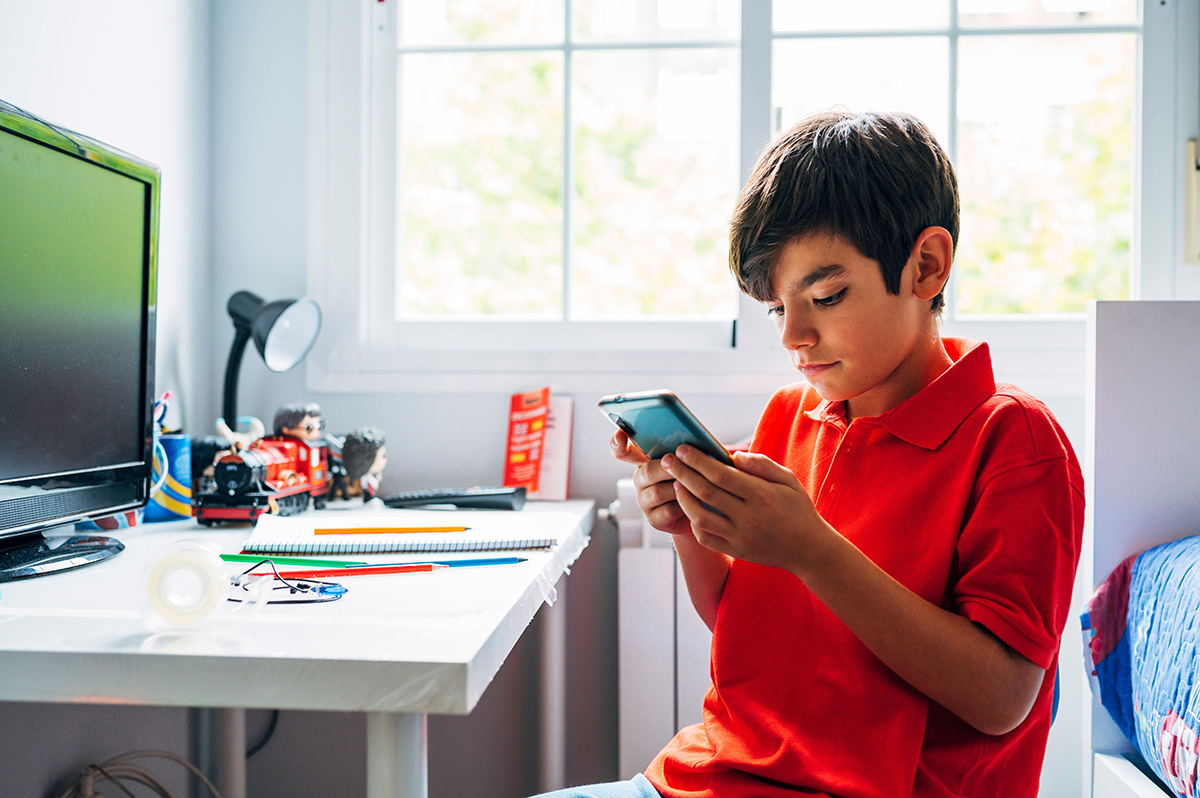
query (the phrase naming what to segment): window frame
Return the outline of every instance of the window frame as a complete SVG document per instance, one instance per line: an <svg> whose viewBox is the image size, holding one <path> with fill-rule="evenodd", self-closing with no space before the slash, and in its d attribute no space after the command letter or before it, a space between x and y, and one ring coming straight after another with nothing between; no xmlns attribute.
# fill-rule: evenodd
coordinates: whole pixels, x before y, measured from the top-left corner
<svg viewBox="0 0 1200 798"><path fill-rule="evenodd" d="M388 310L395 295L396 56L396 0L309 0L308 292L326 312L326 329L307 361L307 386L311 391L519 391L539 382L562 392L628 390L666 385L691 393L760 394L797 378L760 303L740 295L737 322L491 322L445 321L394 322ZM1130 295L1134 299L1171 299L1178 212L1175 186L1176 36L1177 4L1153 1L1143 8L1141 25L1094 25L1085 29L1137 33L1134 165L1134 227ZM990 341L998 374L1039 395L1083 397L1086 314L953 317L953 282L942 334ZM1046 32L1047 28L958 28L956 1L951 0L949 30L776 33L772 29L770 0L742 0L740 63L740 173L743 183L773 131L771 76L774 40L845 35L969 35ZM951 110L956 102L956 46L950 46ZM525 340L496 338L497 323L518 331ZM562 326L573 326L579 333L563 347ZM564 161L570 157L570 141L564 140Z"/></svg>

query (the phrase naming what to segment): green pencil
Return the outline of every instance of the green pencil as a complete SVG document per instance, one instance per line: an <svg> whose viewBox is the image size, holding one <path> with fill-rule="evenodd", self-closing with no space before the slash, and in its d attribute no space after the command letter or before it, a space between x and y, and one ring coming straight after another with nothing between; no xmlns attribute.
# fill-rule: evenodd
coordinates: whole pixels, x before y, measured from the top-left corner
<svg viewBox="0 0 1200 798"><path fill-rule="evenodd" d="M360 561L331 560L271 555L220 554L221 559L227 562L257 563L266 560L285 565L299 565L319 567L340 567L364 565L367 563Z"/></svg>

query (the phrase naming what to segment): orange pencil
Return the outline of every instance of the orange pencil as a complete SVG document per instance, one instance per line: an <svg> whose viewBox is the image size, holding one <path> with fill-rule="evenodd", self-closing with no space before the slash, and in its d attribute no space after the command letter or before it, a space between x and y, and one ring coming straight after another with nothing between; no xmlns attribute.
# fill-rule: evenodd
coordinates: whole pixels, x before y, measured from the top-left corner
<svg viewBox="0 0 1200 798"><path fill-rule="evenodd" d="M438 533L449 532L459 532L468 531L470 527L456 526L447 526L443 527L358 527L336 528L314 528L314 534L319 535L348 534Z"/></svg>

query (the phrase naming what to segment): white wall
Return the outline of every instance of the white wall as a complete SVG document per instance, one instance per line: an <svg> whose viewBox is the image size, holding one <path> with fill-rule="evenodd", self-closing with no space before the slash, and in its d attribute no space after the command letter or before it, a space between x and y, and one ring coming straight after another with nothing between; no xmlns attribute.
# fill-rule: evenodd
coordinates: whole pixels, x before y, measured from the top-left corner
<svg viewBox="0 0 1200 798"><path fill-rule="evenodd" d="M206 0L37 0L0 0L0 98L39 116L112 145L158 165L162 169L157 376L158 391L169 388L180 399L172 413L173 422L192 425L213 412L198 399L200 386L208 383L208 336L198 326L208 320L208 181L209 6ZM7 795L41 796L86 765L135 749L162 748L190 756L189 712L182 709L0 703L0 791ZM167 775L172 789L183 790L184 780L165 768L152 768Z"/></svg>
<svg viewBox="0 0 1200 798"><path fill-rule="evenodd" d="M207 319L208 235L208 168L209 14L206 0L131 0L100 2L81 0L0 0L0 98L48 120L92 137L158 165L162 170L157 347L157 390L170 389L179 399L171 415L180 423L209 416L212 410L194 402L207 378L208 335L197 327Z"/></svg>

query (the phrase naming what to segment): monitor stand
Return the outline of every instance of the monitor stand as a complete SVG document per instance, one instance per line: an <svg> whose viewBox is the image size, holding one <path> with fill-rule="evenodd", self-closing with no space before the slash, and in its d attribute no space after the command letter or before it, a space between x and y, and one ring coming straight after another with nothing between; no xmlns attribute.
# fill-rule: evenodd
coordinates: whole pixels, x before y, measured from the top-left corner
<svg viewBox="0 0 1200 798"><path fill-rule="evenodd" d="M92 564L112 557L124 549L124 544L114 538L90 534L51 534L55 532L68 532L69 526L51 530L46 535L36 532L0 540L0 583L51 574Z"/></svg>

